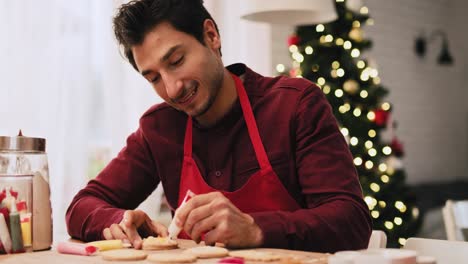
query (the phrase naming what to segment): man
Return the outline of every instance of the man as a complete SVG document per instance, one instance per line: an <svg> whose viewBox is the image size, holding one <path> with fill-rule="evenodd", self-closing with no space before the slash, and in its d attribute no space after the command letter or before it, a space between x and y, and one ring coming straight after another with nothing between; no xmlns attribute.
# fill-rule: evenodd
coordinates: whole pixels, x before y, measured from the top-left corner
<svg viewBox="0 0 468 264"><path fill-rule="evenodd" d="M280 77L274 78L263 77L241 63L224 68L221 58L221 39L216 24L203 6L203 0L139 0L123 5L114 19L115 35L130 63L152 86L165 103L153 106L142 116L138 130L128 137L126 146L110 164L75 197L67 212L67 223L70 236L87 241L101 239L126 239L140 249L142 236L154 235L167 236L167 227L151 220L145 213L134 209L161 183L172 210L178 209L188 189L197 194L175 213L176 224L184 231L181 236L210 244L220 242L231 248L272 247L328 252L366 248L372 227L368 209L364 202L351 155L334 119L330 106L319 88L305 79Z"/></svg>

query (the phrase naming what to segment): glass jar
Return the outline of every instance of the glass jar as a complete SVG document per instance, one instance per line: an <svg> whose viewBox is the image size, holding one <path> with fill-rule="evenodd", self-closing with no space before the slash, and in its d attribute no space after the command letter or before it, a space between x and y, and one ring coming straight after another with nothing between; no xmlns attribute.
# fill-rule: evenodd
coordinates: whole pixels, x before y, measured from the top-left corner
<svg viewBox="0 0 468 264"><path fill-rule="evenodd" d="M3 245L7 253L12 253L50 249L52 242L52 213L50 201L50 195L48 161L45 150L46 140L42 138L23 137L20 130L19 136L14 137L0 136L0 209L3 216L8 224L8 231L10 232L11 246L4 242ZM16 223L18 216L20 221L19 228ZM8 236L3 236L3 240L8 240ZM0 219L0 230L2 227L1 219Z"/></svg>

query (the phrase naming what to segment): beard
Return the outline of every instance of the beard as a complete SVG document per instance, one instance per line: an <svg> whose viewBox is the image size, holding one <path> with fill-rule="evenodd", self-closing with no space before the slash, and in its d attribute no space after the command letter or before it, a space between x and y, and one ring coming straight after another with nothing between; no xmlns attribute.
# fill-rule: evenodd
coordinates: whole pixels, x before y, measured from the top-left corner
<svg viewBox="0 0 468 264"><path fill-rule="evenodd" d="M224 75L224 67L217 67L217 71L213 73L211 80L208 85L210 85L206 88L208 89L208 97L200 106L195 109L194 110L192 114L189 114L194 118L199 117L205 114L213 105L218 95L223 83Z"/></svg>

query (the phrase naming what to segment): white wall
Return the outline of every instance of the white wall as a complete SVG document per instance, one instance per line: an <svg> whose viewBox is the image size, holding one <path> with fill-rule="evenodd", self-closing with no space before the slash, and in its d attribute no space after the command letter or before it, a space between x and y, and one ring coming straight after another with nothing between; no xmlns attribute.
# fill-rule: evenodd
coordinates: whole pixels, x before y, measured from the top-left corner
<svg viewBox="0 0 468 264"><path fill-rule="evenodd" d="M269 24L260 23L256 23L244 20L240 18L243 8L243 2L248 0L237 1L227 0L205 0L205 6L211 14L216 22L220 31L222 45L223 61L225 65L241 62L246 64L259 73L265 75L271 75L273 71L271 69L271 33Z"/></svg>
<svg viewBox="0 0 468 264"><path fill-rule="evenodd" d="M397 134L404 144L406 153L404 160L409 182L413 184L427 182L447 181L457 179L468 179L468 97L468 35L464 18L468 9L468 3L463 0L441 1L414 0L410 1L400 0L387 1L381 0L367 1L369 12L376 25L364 27L364 32L374 43L372 50L363 56L374 59L378 66L382 82L390 91L388 99L394 106L394 118L398 123ZM415 37L423 30L427 33L435 29L443 29L448 33L450 49L455 59L455 65L451 67L440 66L436 62L441 46L441 41L437 38L429 44L426 57L420 60L413 51ZM286 45L287 36L293 31L293 27L273 26L273 64L281 63L288 64L290 60Z"/></svg>

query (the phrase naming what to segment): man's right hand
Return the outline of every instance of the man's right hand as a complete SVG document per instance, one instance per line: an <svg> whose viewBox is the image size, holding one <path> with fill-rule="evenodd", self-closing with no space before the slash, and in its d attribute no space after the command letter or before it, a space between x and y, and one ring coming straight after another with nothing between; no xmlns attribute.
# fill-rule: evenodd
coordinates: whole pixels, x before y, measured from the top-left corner
<svg viewBox="0 0 468 264"><path fill-rule="evenodd" d="M109 227L103 230L103 235L106 240L117 239L126 240L130 242L135 249L141 249L142 245L142 239L140 235L139 231L144 234L154 236L167 236L168 234L167 228L162 224L152 220L149 217L146 213L140 210L128 210L124 213L122 221L118 224L113 224Z"/></svg>

